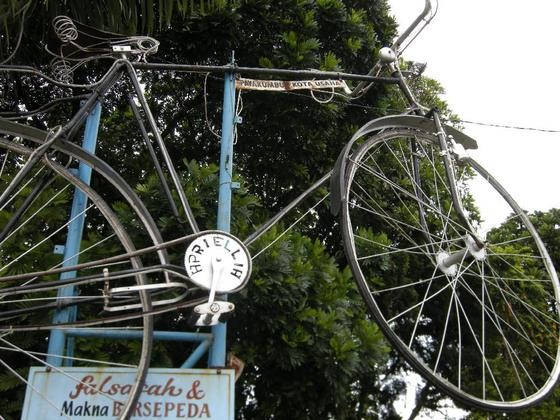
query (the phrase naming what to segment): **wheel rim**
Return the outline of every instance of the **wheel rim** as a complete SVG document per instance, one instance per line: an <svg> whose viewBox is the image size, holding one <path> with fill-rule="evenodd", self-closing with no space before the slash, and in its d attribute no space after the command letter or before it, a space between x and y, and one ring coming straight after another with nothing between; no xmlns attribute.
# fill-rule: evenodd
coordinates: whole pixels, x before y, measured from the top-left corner
<svg viewBox="0 0 560 420"><path fill-rule="evenodd" d="M66 153L57 152L47 159L40 160L0 205L0 280L12 275L59 268L63 258L53 252L54 246L64 244L68 227L69 211L74 191L73 176L63 165L76 166ZM57 290L52 286L59 275L47 275L40 279L30 278L0 283L0 363L25 386L28 366L52 367L45 362L48 336L51 329ZM106 321L111 328L137 328L141 333L142 341L133 352L128 345L111 340L91 340L76 338L73 355L64 357L62 365L52 370L65 372L67 365L96 367L109 366L127 366L136 369L135 384L125 400L118 400L131 407L138 397L147 370L151 348L152 317L136 314L119 321L114 313L103 312L104 305L103 294L104 281L80 286L79 295L72 298L79 305L67 305L72 311L76 311L74 325L80 328L80 322L87 321L88 327L103 328ZM86 207L86 220L79 258L80 263L133 251L134 246L123 225L101 196L91 189L83 189L90 200ZM27 148L33 144L22 137L0 134L0 190L4 191L34 149ZM129 269L141 269L140 258L131 258L118 266L97 267L89 270L79 270L78 276L97 274L104 268L114 271ZM150 298L144 291L133 297L142 305L142 313L150 309ZM143 284L145 275L136 275L120 281L118 286ZM65 376L79 382L80 378L70 374ZM123 416L132 408L122 408ZM31 289L38 284L45 285L40 289ZM102 178L94 176L95 183ZM107 402L116 399L108 396ZM19 393L14 387L10 392ZM24 290L24 285L32 288Z"/></svg>
<svg viewBox="0 0 560 420"><path fill-rule="evenodd" d="M428 380L459 401L483 409L511 411L537 403L551 391L558 378L558 314L555 303L558 299L558 279L541 240L526 216L501 186L479 165L467 158L456 170L460 188L471 192L461 198L477 237L486 235L488 243L479 253L453 210L435 137L426 133L402 129L385 131L369 139L349 158L342 222L346 253L359 288L372 314L396 349ZM494 199L508 204L511 214L506 228L492 229L490 224L477 222L485 216L477 209L475 194L481 187L492 193ZM415 182L413 152L416 156L421 183ZM420 208L429 231L426 236Z"/></svg>

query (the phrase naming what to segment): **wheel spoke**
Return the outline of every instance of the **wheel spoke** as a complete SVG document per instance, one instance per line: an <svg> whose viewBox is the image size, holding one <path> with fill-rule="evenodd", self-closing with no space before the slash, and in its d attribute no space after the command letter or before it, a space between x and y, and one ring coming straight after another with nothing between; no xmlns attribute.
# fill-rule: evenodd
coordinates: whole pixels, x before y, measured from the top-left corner
<svg viewBox="0 0 560 420"><path fill-rule="evenodd" d="M422 303L418 312L414 326L411 335L410 339L408 343L408 347L411 348L414 340L417 328L423 312L424 304L427 300L427 297L433 282L433 280L437 278L436 274L437 268L436 268L432 274L431 278L429 279L429 283L424 294L424 299L423 297ZM427 280L423 280L424 283Z"/></svg>
<svg viewBox="0 0 560 420"><path fill-rule="evenodd" d="M460 301L458 301L459 306L463 315L469 330L472 336L481 355L483 355L482 358L483 369L488 369L488 372L497 391L501 400L504 401L504 398L497 383L495 378L491 367L487 359L484 355L483 349L480 344L475 331L471 324L464 308ZM484 379L484 381L484 391L486 388ZM482 399L486 399L485 393Z"/></svg>
<svg viewBox="0 0 560 420"><path fill-rule="evenodd" d="M101 366L127 366L135 369L136 380L126 402L127 407L140 394L142 381L149 365L153 324L149 294L143 290L129 294L137 305L137 309L118 313L102 310L107 303L120 298L104 294L102 275L98 278L101 283L88 281L110 265L92 268L96 261L111 261L111 257L132 253L137 249L124 225L134 226L134 237L144 245L158 245L162 240L155 223L138 197L120 175L98 157L88 153L73 143L53 143L53 150L47 150L43 141L48 135L38 130L0 119L0 154L3 158L0 170L0 189L4 191L0 214L0 317L3 321L0 333L0 362L7 372L19 372L31 365L38 365L55 372L69 375L66 367L73 363L94 368ZM139 329L140 344L137 351L131 352L125 342L99 340L95 346L74 346L74 354L57 354L61 350L46 350L50 331L60 331L71 326L77 329L91 325L128 326ZM147 284L149 276L155 278L159 273L145 273L138 255L117 261L131 275L118 277L119 286L139 286ZM78 245L76 251L64 246L72 223L83 217L83 233L76 235ZM80 189L88 205L71 216L72 192ZM75 169L82 164L92 168L91 180L97 191L75 175ZM168 263L166 250L158 250L145 258L161 265ZM56 269L66 263L73 266L85 263L79 271L67 271L62 275ZM53 316L56 311L67 311L69 316L56 325ZM27 383L25 378L16 376L21 385L13 391L22 396ZM57 245L66 248L64 257L52 251ZM38 279L28 273L40 273L41 284L29 285ZM30 133L36 137L17 136L14 132ZM57 297L58 291L63 288L68 296ZM39 159L28 159L39 149ZM77 286L75 279L85 279ZM111 361L102 360L107 353Z"/></svg>
<svg viewBox="0 0 560 420"><path fill-rule="evenodd" d="M485 313L489 315L489 319L494 323L494 319L502 323L506 326L520 338L521 338L525 341L536 350L535 354L543 354L547 356L550 360L554 361L555 357L551 354L548 353L543 349L535 345L527 333L523 330L519 330L509 322L502 316L497 313L493 308L490 308L486 305L482 306L482 301L478 297L472 288L465 282L461 282L462 286L478 301L484 309ZM503 300L507 303L508 302L504 295L502 295ZM503 290L498 287L498 291L503 292ZM496 323L493 325L497 327Z"/></svg>

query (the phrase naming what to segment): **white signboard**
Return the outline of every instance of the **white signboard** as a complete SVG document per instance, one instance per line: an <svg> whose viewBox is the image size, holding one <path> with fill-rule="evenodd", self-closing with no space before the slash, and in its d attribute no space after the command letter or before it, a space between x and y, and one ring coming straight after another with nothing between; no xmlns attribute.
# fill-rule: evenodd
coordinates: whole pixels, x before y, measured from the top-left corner
<svg viewBox="0 0 560 420"><path fill-rule="evenodd" d="M277 80L261 80L240 78L235 81L236 90L253 90L276 91L286 91L306 89L317 90L322 90L343 89L348 95L351 91L344 80L340 80L336 79L332 80L297 80L293 81Z"/></svg>
<svg viewBox="0 0 560 420"><path fill-rule="evenodd" d="M29 384L27 388L22 418L27 420L48 419L118 419L132 387L136 371L129 368L64 368L64 372L51 371L47 372L46 368L32 367L29 374ZM132 419L208 419L225 420L234 419L234 370L198 369L162 369L154 368L149 371L138 402L134 409Z"/></svg>

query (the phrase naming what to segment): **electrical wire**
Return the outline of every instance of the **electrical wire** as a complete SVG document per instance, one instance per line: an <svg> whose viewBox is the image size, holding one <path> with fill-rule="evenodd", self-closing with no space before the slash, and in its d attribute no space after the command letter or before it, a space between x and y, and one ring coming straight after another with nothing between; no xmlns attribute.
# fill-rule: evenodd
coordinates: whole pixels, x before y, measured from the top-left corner
<svg viewBox="0 0 560 420"><path fill-rule="evenodd" d="M211 134L212 134L219 139L222 137L213 129L212 125L209 120L208 114L207 93L207 81L210 74L211 73L206 73L205 75L203 87L204 110L205 116L205 120L207 127L209 130Z"/></svg>
<svg viewBox="0 0 560 420"><path fill-rule="evenodd" d="M460 123L476 125L494 128L501 128L519 130L529 131L533 131L547 133L560 133L560 130L529 127L516 126L493 123L479 122L464 120L458 120Z"/></svg>
<svg viewBox="0 0 560 420"><path fill-rule="evenodd" d="M552 134L560 133L560 130L534 127L528 127L495 123L483 122L479 122L462 119L454 119L452 120L446 120L447 122L476 125L494 128L502 128L515 130L532 131L547 133L554 133ZM377 111L382 111L386 115L396 115L402 113L402 108L401 110L382 107L377 107L369 105L339 101L334 100L333 102L350 107L358 108ZM308 95L300 93L286 91L281 93L310 99L314 99ZM340 94L338 95L342 96L344 95Z"/></svg>
<svg viewBox="0 0 560 420"><path fill-rule="evenodd" d="M233 144L235 145L237 144L238 136L238 123L241 119L241 114L243 110L242 90L239 90L238 93L236 104L235 118L234 129L234 133Z"/></svg>

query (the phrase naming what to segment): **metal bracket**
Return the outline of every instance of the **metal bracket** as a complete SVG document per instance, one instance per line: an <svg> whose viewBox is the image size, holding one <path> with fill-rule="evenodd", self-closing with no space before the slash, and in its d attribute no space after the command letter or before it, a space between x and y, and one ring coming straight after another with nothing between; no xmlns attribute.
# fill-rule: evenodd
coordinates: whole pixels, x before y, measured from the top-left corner
<svg viewBox="0 0 560 420"><path fill-rule="evenodd" d="M194 309L194 311L190 320L190 323L195 326L212 326L217 324L220 322L225 322L229 317L235 308L234 303L223 301L213 301L198 305Z"/></svg>
<svg viewBox="0 0 560 420"><path fill-rule="evenodd" d="M53 253L56 254L60 254L60 255L64 254L65 246L63 245L55 245L54 248Z"/></svg>
<svg viewBox="0 0 560 420"><path fill-rule="evenodd" d="M142 308L142 303L134 303L115 306L111 306L109 303L109 299L118 297L123 298L136 298L136 297L140 291L155 292L163 290L169 290L175 288L181 291L179 295L172 298L157 300L152 300L152 306L157 306L166 305L178 302L184 299L189 292L188 287L185 283L179 282L166 282L162 283L139 285L109 288L105 287L104 292L105 301L104 310L111 312Z"/></svg>

